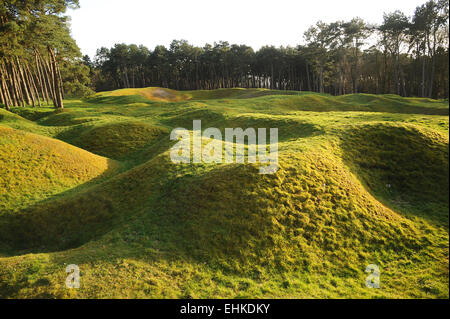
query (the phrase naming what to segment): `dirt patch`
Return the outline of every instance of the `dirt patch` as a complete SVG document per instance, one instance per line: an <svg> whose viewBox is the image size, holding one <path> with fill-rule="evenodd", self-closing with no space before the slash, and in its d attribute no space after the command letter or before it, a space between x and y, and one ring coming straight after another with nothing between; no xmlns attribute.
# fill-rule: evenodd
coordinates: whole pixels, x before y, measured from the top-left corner
<svg viewBox="0 0 450 319"><path fill-rule="evenodd" d="M157 98L166 99L171 100L176 98L176 96L172 94L171 93L161 89L155 89L152 95Z"/></svg>

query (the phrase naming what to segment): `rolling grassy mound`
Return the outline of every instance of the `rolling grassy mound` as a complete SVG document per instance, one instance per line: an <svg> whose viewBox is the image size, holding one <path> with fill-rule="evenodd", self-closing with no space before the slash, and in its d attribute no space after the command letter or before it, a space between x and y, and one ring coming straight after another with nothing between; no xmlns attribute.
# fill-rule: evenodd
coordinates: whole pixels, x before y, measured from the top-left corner
<svg viewBox="0 0 450 319"><path fill-rule="evenodd" d="M30 123L26 119L21 117L21 116L14 114L3 109L0 109L0 123L4 124L9 123L7 124L16 123Z"/></svg>
<svg viewBox="0 0 450 319"><path fill-rule="evenodd" d="M100 118L91 116L86 112L75 110L66 109L64 110L58 110L48 116L40 119L39 122L40 125L49 126L71 126L85 123L98 120Z"/></svg>
<svg viewBox="0 0 450 319"><path fill-rule="evenodd" d="M343 145L345 152L345 157L351 165L356 167L360 174L363 181L372 192L381 198L386 200L396 208L408 208L431 218L437 215L444 220L448 218L449 202L449 173L448 169L449 149L449 137L438 132L427 129L405 124L389 125L379 123L360 126L346 132Z"/></svg>
<svg viewBox="0 0 450 319"><path fill-rule="evenodd" d="M19 115L9 112L6 111L0 108L0 125L11 128L15 129L28 131L31 132L41 132L44 130L40 130L35 123L22 117Z"/></svg>
<svg viewBox="0 0 450 319"><path fill-rule="evenodd" d="M424 103L416 103L415 100L410 100L403 98L399 103L399 98L393 99L389 99L384 96L377 95L373 96L362 94L357 94L341 97L335 97L326 95L314 94L296 96L271 96L255 99L261 107L270 108L270 104L275 105L281 110L304 111L326 112L337 111L348 111L377 112L393 113L412 114L445 115L449 115L448 108L444 108L445 102L441 101L436 101L427 105Z"/></svg>
<svg viewBox="0 0 450 319"><path fill-rule="evenodd" d="M5 128L0 126L0 163L0 182L2 186L0 192L0 214L28 205L38 200L58 193L64 190L87 182L103 175L116 166L113 162L107 159L69 145L59 141L13 129Z"/></svg>
<svg viewBox="0 0 450 319"><path fill-rule="evenodd" d="M0 241L6 242L12 248L23 250L39 248L49 250L58 250L76 247L109 231L113 225L117 225L125 219L141 210L150 201L161 194L161 187L176 167L172 166L167 154L163 154L148 162L116 176L101 184L94 185L83 190L54 200L40 203L18 213L3 217L3 224L0 224Z"/></svg>
<svg viewBox="0 0 450 319"><path fill-rule="evenodd" d="M127 122L121 123L106 124L101 126L95 126L88 130L83 131L79 136L72 140L72 143L91 152L111 158L118 159L131 155L129 151L138 152L153 143L159 138L165 136L169 133L166 129L158 127L154 127L144 123L136 122Z"/></svg>
<svg viewBox="0 0 450 319"><path fill-rule="evenodd" d="M175 102L191 100L199 100L222 99L228 98L239 99L243 99L252 98L269 95L297 95L303 93L292 91L282 91L262 89L243 89L239 88L211 90L183 91L177 91L164 88L148 87L150 88L134 89L123 89L110 92L103 92L96 94L97 101L100 100L107 101L114 97L122 98L131 96L142 97L149 101L162 102Z"/></svg>
<svg viewBox="0 0 450 319"><path fill-rule="evenodd" d="M329 95L307 92L283 91L260 89L225 89L205 91L177 91L159 88L145 88L143 89L125 89L109 92L98 93L91 101L96 102L123 104L127 104L151 102L177 102L217 100L221 103L226 103L230 100L240 99L245 100L250 99L255 106L264 109L270 109L274 107L281 110L326 112L333 111L349 111L380 112L413 114L448 115L448 101L440 101L422 98L405 98L395 95L354 94L335 97Z"/></svg>
<svg viewBox="0 0 450 319"><path fill-rule="evenodd" d="M13 213L0 213L0 297L87 298L212 298L256 297L267 298L339 297L362 298L448 298L448 115L448 102L362 94L338 97L310 93L239 89L189 92L148 88L105 92L85 101L66 101L67 108L63 113L46 110L24 114L34 122L3 111L0 115L0 155L0 169L5 171L3 183L17 187L4 193L8 207L18 206ZM171 162L169 132L176 127L192 129L192 120L202 120L203 128L280 128L280 168L275 175L260 175L256 164L175 164ZM64 288L66 264L78 264L82 271L82 288L76 291ZM365 267L370 264L378 264L382 272L382 289L365 289ZM121 170L115 162L61 142L25 132L29 130L54 137L95 153L120 160ZM15 121L19 122L21 131L8 128ZM36 175L35 179L21 179L19 174ZM22 161L15 176L9 171ZM45 175L49 166L53 175ZM33 192L33 200L26 199Z"/></svg>
<svg viewBox="0 0 450 319"><path fill-rule="evenodd" d="M152 101L169 102L175 102L185 100L187 100L187 96L186 96L180 92L168 89L163 88L159 88L151 87L153 88L137 89L123 89L110 92L103 92L96 94L95 98L107 100L112 97L117 97L121 98L133 96L143 97L146 100Z"/></svg>
<svg viewBox="0 0 450 319"><path fill-rule="evenodd" d="M323 263L338 263L345 267L342 273L352 274L356 265L367 260L371 253L385 253L391 249L403 253L413 253L422 243L414 226L404 218L390 211L371 198L345 170L320 154L306 154L302 156L291 155L282 159L283 166L276 176L260 176L256 168L249 166L220 167L197 177L185 177L170 186L170 190L159 208L171 215L174 228L179 223L180 243L189 254L205 261L215 260L223 269L256 275L267 270L300 271L309 270L324 271L326 267ZM335 272L338 267L329 267Z"/></svg>

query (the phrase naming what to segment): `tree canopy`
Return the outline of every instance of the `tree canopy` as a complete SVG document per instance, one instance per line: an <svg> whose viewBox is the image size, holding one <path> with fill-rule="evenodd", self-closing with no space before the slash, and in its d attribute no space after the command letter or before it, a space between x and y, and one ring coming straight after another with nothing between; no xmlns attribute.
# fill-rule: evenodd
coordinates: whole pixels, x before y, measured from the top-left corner
<svg viewBox="0 0 450 319"><path fill-rule="evenodd" d="M55 107L63 108L63 82L59 65L64 61L72 61L81 56L80 50L71 36L68 24L68 18L65 14L68 8L77 8L79 4L78 0L8 0L0 2L0 66L1 92L0 97L1 101L6 107L30 104L34 106L41 103L41 100L52 100Z"/></svg>
<svg viewBox="0 0 450 319"><path fill-rule="evenodd" d="M222 41L197 47L184 40L174 40L168 48L160 45L151 50L141 45L116 44L113 48L99 48L93 61L87 56L83 57L70 32L66 10L80 6L78 0L8 0L0 2L0 103L8 108L12 106L39 105L44 101L53 103L55 107L62 108L64 95L87 95L93 92L88 86L92 83L96 91L154 86L183 90L230 88L234 87L310 91L337 95L353 93L390 93L406 96L415 96L435 98L448 98L449 18L449 4L447 0L430 0L417 8L411 17L399 11L384 14L382 25L370 25L360 18L329 23L319 21L305 32L303 44L295 47L283 47L265 46L256 51L247 45L237 45Z"/></svg>
<svg viewBox="0 0 450 319"><path fill-rule="evenodd" d="M227 88L231 87L266 88L285 90L307 90L338 95L353 93L392 93L404 96L417 96L439 98L448 98L448 0L431 0L418 7L411 18L399 11L385 14L382 25L371 25L359 18L331 23L318 22L304 33L304 43L296 47L281 47L265 46L255 52L251 47L220 42L199 47L194 46L183 40L174 40L169 47L157 46L153 51L143 46L118 44L111 48L100 48L90 66L96 89L101 91L133 87L158 86L182 90Z"/></svg>

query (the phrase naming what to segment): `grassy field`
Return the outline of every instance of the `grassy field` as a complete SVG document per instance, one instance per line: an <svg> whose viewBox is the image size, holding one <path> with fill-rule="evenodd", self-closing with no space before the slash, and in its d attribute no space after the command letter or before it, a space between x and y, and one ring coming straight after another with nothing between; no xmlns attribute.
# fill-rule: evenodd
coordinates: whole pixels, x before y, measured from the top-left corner
<svg viewBox="0 0 450 319"><path fill-rule="evenodd" d="M100 93L86 100L65 100L65 110L16 108L10 113L0 108L0 298L449 298L449 101L361 94L336 97L314 93L235 89L183 92L157 88L146 88ZM260 175L256 164L173 164L170 159L170 131L177 127L192 129L192 120L202 120L203 128L279 128L280 169L273 175ZM67 289L65 267L70 264L79 265L81 272L81 289ZM366 266L377 264L381 271L381 289L366 289Z"/></svg>

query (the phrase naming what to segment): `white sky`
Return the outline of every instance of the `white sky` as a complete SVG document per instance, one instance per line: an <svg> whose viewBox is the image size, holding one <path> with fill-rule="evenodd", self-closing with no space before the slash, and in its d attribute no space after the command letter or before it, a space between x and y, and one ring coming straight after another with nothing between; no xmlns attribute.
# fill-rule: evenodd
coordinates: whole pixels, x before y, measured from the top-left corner
<svg viewBox="0 0 450 319"><path fill-rule="evenodd" d="M408 16L412 15L416 7L426 2L425 0L258 0L144 0L80 0L81 8L68 13L72 18L72 34L83 52L93 57L97 49L103 46L110 48L116 43L142 44L152 49L157 45L168 46L173 39L184 39L198 46L223 40L234 44L247 44L257 50L263 45L292 46L302 43L304 31L318 20L329 22L340 20L348 20L357 16L371 23L381 23L384 12L391 12L399 9Z"/></svg>

